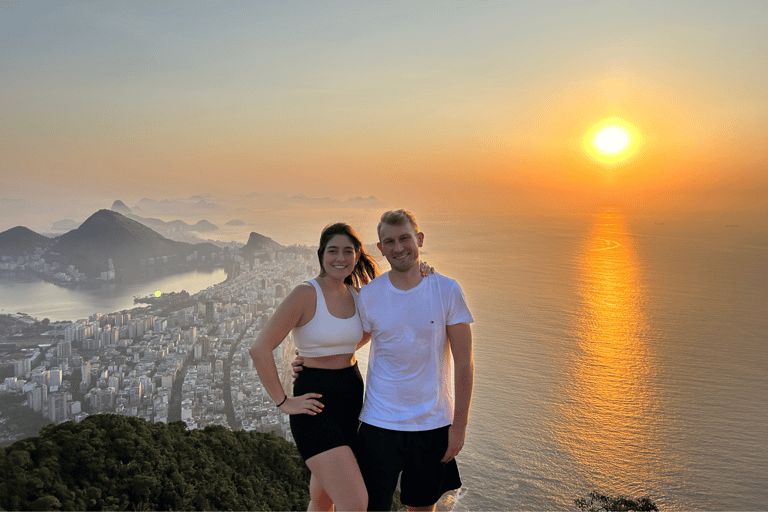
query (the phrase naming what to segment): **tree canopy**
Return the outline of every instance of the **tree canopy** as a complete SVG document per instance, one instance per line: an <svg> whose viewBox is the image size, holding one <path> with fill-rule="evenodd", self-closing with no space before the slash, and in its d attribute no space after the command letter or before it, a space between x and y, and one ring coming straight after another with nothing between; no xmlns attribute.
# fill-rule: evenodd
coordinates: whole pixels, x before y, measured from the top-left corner
<svg viewBox="0 0 768 512"><path fill-rule="evenodd" d="M309 472L293 444L273 434L228 430L219 426L209 426L202 430L187 430L184 422L151 423L139 418L116 415L93 415L78 423L72 421L43 428L39 436L21 440L8 447L0 449L0 509L8 510L306 510L309 500L308 490Z"/></svg>
<svg viewBox="0 0 768 512"><path fill-rule="evenodd" d="M639 512L651 512L658 511L658 507L649 497L631 498L623 495L615 496L610 496L594 491L589 494L589 499L581 498L574 500L578 509L585 512L628 512L632 511Z"/></svg>

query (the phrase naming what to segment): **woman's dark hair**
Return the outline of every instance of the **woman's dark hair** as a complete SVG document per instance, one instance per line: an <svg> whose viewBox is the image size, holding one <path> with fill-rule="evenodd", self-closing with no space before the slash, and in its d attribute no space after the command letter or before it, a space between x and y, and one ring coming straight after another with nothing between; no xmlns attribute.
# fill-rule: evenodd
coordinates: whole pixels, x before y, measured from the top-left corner
<svg viewBox="0 0 768 512"><path fill-rule="evenodd" d="M345 279L345 283L359 288L369 282L378 275L379 271L378 265L375 261L367 252L360 238L351 226L343 222L339 222L325 227L321 234L320 241L317 253L320 264L320 276L325 276L325 270L323 267L323 255L330 240L337 235L343 235L347 236L360 256L352 273Z"/></svg>

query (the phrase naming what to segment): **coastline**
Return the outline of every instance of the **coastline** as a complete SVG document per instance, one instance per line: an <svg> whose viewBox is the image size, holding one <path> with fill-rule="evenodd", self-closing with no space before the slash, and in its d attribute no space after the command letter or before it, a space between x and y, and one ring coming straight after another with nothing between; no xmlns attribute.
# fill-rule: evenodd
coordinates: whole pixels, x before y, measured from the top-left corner
<svg viewBox="0 0 768 512"><path fill-rule="evenodd" d="M101 283L94 286L61 286L36 277L29 279L3 279L4 286L0 286L0 314L15 314L20 312L37 319L48 318L52 321L74 321L81 318L86 318L96 312L105 313L124 311L148 307L134 303L134 298L152 295L159 291L163 293L187 291L191 296L202 290L225 282L227 278L223 268L214 268L209 271L205 269L195 269L190 271L158 276L153 279Z"/></svg>

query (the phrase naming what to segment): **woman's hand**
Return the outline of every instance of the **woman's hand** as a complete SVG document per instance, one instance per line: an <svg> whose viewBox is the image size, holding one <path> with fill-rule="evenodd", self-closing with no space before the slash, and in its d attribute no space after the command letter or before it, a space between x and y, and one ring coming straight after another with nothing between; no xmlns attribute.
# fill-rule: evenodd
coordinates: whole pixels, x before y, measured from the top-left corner
<svg viewBox="0 0 768 512"><path fill-rule="evenodd" d="M420 261L420 267L421 275L424 277L429 276L429 275L434 273L434 268L430 266L424 261Z"/></svg>
<svg viewBox="0 0 768 512"><path fill-rule="evenodd" d="M322 394L312 393L308 393L297 397L288 397L285 401L278 409L282 412L290 415L303 414L315 415L321 412L324 405L316 399L322 397Z"/></svg>

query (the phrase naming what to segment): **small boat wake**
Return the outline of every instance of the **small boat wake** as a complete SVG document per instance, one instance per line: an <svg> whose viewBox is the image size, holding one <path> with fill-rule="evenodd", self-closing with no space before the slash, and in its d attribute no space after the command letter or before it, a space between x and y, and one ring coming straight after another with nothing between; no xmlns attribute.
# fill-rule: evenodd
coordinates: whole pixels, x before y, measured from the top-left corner
<svg viewBox="0 0 768 512"><path fill-rule="evenodd" d="M623 245L617 241L606 239L598 239L594 242L600 241L605 242L605 246L594 247L593 250L596 251L601 251L614 249ZM599 245L596 242L595 245Z"/></svg>

